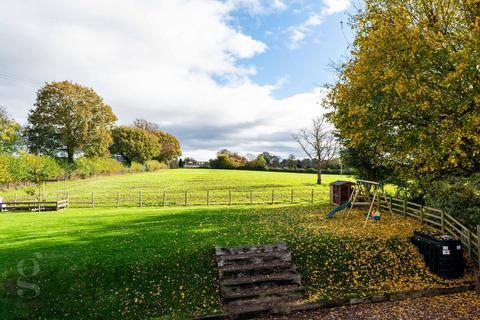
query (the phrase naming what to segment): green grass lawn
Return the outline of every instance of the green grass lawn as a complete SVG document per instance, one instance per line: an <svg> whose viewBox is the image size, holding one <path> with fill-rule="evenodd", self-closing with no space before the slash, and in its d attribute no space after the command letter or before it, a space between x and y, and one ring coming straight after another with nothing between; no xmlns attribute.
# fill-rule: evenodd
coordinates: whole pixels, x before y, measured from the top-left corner
<svg viewBox="0 0 480 320"><path fill-rule="evenodd" d="M363 213L358 212L347 219L343 213L331 220L323 219L329 205L303 206L275 206L95 209L70 209L64 212L5 214L0 215L0 319L143 319L147 318L178 319L219 312L221 308L213 250L214 245L241 245L287 241L307 289L309 299L314 300L367 295L375 292L396 291L455 285L458 281L442 281L426 270L418 254L407 238L419 225L410 220L394 219L385 216L380 224L369 224L366 229L362 229ZM286 174L285 180L301 182L302 176ZM168 179L169 171L151 175ZM212 171L198 170L197 178ZM252 184L274 183L253 179ZM189 170L179 170L175 175L187 174ZM118 179L135 179L134 175ZM223 172L223 176L237 173ZM204 178L216 181L221 178Z"/></svg>

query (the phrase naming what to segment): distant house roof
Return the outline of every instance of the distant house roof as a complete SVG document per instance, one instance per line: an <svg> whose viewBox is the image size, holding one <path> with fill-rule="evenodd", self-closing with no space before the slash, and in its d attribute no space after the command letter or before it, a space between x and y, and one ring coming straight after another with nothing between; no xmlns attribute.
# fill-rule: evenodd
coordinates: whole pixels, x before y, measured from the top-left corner
<svg viewBox="0 0 480 320"><path fill-rule="evenodd" d="M353 185L354 183L350 181L344 181L339 180L335 181L329 184L335 186L349 185Z"/></svg>

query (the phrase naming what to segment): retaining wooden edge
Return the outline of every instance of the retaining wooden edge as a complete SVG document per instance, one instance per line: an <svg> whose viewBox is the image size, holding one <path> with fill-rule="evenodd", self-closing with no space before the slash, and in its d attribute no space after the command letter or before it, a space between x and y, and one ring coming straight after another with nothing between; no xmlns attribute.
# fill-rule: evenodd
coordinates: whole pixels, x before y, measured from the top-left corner
<svg viewBox="0 0 480 320"><path fill-rule="evenodd" d="M398 301L414 298L431 297L457 293L475 290L475 283L471 283L466 285L456 287L444 288L435 288L396 293L388 293L360 298L344 298L318 302L306 302L296 305L283 305L273 306L269 313L272 315L277 315L288 314L294 312L312 311L322 309L327 309L346 306L375 303ZM199 320L226 320L235 319L232 315L226 314L219 314L197 317L192 319Z"/></svg>

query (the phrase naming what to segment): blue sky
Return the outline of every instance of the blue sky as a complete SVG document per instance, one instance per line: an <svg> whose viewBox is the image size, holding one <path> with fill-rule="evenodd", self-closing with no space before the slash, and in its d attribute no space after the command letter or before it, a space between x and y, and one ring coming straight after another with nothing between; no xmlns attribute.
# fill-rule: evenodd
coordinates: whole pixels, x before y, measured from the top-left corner
<svg viewBox="0 0 480 320"><path fill-rule="evenodd" d="M290 154L303 156L291 135L310 124L312 119L325 111L318 103L327 92L320 86L335 80L330 64L341 60L348 52L348 40L353 38L347 25L342 32L341 21L346 21L353 9L350 0L145 0L72 0L68 1L46 0L3 0L0 15L0 41L6 45L0 47L0 102L20 123L25 123L35 100L36 91L46 82L68 80L93 88L112 108L119 119L118 124L128 124L139 117L158 123L162 129L178 136L185 155L205 160L215 156L216 151L226 148L245 154L267 151L283 156Z"/></svg>
<svg viewBox="0 0 480 320"><path fill-rule="evenodd" d="M291 4L287 10L274 12L269 14L253 16L248 11L240 10L234 14L236 24L246 33L268 45L268 50L264 53L254 57L246 62L257 66L258 72L252 79L261 84L267 84L285 80L285 85L274 91L274 97L283 98L299 93L313 90L316 86L335 82L335 75L331 68L332 63L336 63L348 53L348 44L352 38L351 31L347 24L348 15L353 9L338 12L324 17L321 24L312 28L312 30L301 43L299 43L297 48L289 48L290 43L288 29L292 26L300 25L309 18L312 13L320 12L324 6L323 1L308 1L308 4L298 2Z"/></svg>

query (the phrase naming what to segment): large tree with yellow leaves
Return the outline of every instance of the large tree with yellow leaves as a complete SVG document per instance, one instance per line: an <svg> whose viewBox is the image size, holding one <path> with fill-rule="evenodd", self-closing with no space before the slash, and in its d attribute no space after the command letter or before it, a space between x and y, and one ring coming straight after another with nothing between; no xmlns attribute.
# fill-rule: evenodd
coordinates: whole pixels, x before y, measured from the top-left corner
<svg viewBox="0 0 480 320"><path fill-rule="evenodd" d="M424 175L442 175L457 172L466 174L480 170L480 0L366 0L364 8L352 17L352 27L355 33L351 57L339 67L339 80L333 85L326 101L333 109L330 118L337 128L341 139L347 148L369 147L378 153L373 159L378 166L385 165L395 170L398 176L405 180Z"/></svg>

